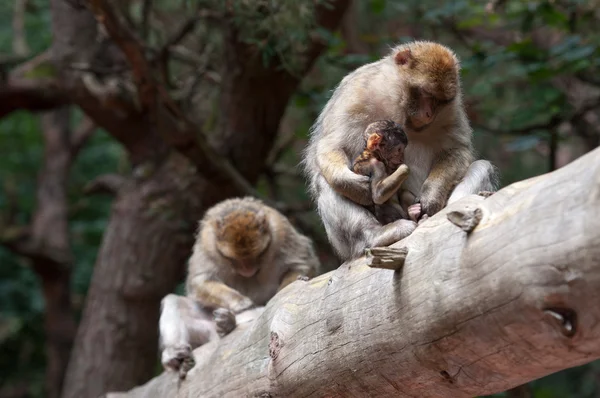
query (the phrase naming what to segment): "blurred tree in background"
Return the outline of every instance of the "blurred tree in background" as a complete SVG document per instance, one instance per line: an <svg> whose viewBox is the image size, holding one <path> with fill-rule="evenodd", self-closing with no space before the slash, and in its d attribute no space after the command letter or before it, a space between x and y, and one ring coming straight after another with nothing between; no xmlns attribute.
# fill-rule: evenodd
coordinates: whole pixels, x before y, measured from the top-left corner
<svg viewBox="0 0 600 398"><path fill-rule="evenodd" d="M159 372L157 328L159 300L182 280L196 223L208 206L232 195L258 194L283 211L297 227L313 238L327 271L337 265L307 194L298 165L310 126L343 75L361 65L379 58L394 44L415 39L433 39L454 48L462 60L465 95L479 153L500 167L503 185L558 168L599 145L600 79L597 72L600 63L599 2L578 0L552 1L499 0L493 1L371 0L358 1L180 0L109 1L105 0L18 0L0 3L0 285L0 397L59 397L65 373L64 397L96 396L106 391L131 388ZM540 398L600 396L600 368L594 363L547 377L505 394ZM106 28L98 29L94 16L104 19Z"/></svg>

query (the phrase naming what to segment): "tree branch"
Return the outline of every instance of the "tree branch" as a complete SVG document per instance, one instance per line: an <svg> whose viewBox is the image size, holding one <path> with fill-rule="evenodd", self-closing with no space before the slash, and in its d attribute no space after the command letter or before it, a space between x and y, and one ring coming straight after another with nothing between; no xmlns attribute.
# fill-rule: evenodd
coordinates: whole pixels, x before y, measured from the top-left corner
<svg viewBox="0 0 600 398"><path fill-rule="evenodd" d="M474 126L493 133L495 134L510 135L528 135L536 131L545 130L551 130L555 128L560 124L564 122L573 123L584 116L588 112L597 109L600 105L600 101L596 100L597 101L592 101L585 105L568 117L564 117L563 115L554 115L546 122L526 126L516 129L504 130L500 130L481 124L474 123Z"/></svg>
<svg viewBox="0 0 600 398"><path fill-rule="evenodd" d="M113 195L116 195L123 187L127 182L127 178L123 176L116 174L107 174L98 177L87 184L84 188L84 194L88 195L102 193Z"/></svg>
<svg viewBox="0 0 600 398"><path fill-rule="evenodd" d="M20 56L24 56L30 53L29 47L26 40L25 25L25 16L26 12L27 0L15 0L14 4L13 27L14 36L13 37L12 47L14 53Z"/></svg>
<svg viewBox="0 0 600 398"><path fill-rule="evenodd" d="M83 119L71 135L70 140L70 146L72 154L75 158L81 149L97 129L97 125L88 117L84 117Z"/></svg>
<svg viewBox="0 0 600 398"><path fill-rule="evenodd" d="M600 298L600 220L592 216L600 211L600 148L556 171L508 186L486 199L473 195L456 202L419 226L413 234L391 247L406 247L407 253L403 268L398 272L369 268L364 257L347 263L336 270L307 282L295 281L273 298L257 321L194 351L196 365L179 386L176 374L166 373L127 393L107 395L111 398L198 396L405 396L462 398L497 393L557 371L589 362L600 357L600 306L589 305ZM477 208L482 212L481 222L468 234L447 219L448 212L469 211Z"/></svg>
<svg viewBox="0 0 600 398"><path fill-rule="evenodd" d="M158 129L161 136L167 143L187 157L195 164L197 168L208 174L217 175L231 183L237 190L239 194L245 194L263 198L253 187L235 168L228 160L222 157L209 147L203 134L199 133L200 129L191 122L170 97L166 90L153 76L153 72L144 55L143 47L131 32L119 22L118 18L106 0L89 0L92 6L97 19L103 23L111 37L124 53L129 61L139 93L139 100L145 110L155 114L159 114L168 120L175 128L171 129ZM166 109L162 109L160 105L164 105Z"/></svg>
<svg viewBox="0 0 600 398"><path fill-rule="evenodd" d="M43 111L57 108L70 102L60 86L58 79L53 74L53 68L51 64L49 52L45 52L17 67L10 73L5 81L0 80L0 118L1 118L17 110L23 109L33 111Z"/></svg>

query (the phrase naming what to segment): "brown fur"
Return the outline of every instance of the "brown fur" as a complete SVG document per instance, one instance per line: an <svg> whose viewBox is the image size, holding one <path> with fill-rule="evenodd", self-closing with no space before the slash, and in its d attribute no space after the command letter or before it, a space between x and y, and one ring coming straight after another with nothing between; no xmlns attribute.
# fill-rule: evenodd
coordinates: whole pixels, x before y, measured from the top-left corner
<svg viewBox="0 0 600 398"><path fill-rule="evenodd" d="M254 209L233 209L221 219L216 221L215 225L216 243L217 250L227 258L249 258L256 257L263 252L270 242L271 238L265 214Z"/></svg>

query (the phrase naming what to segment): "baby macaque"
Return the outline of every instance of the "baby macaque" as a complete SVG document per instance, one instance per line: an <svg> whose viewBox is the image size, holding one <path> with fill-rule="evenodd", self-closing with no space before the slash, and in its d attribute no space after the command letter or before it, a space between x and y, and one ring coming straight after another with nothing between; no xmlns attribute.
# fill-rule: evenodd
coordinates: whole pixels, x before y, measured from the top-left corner
<svg viewBox="0 0 600 398"><path fill-rule="evenodd" d="M162 364L168 370L179 370L182 377L193 365L192 349L229 332L239 323L253 321L263 310L258 306L263 306L281 289L299 278L314 277L318 271L319 262L309 238L297 232L285 216L253 197L227 199L208 210L200 223L198 234L188 266L185 297L169 294L162 301L159 325L162 350Z"/></svg>
<svg viewBox="0 0 600 398"><path fill-rule="evenodd" d="M482 160L474 161L472 134L462 98L458 57L448 48L436 42L417 41L397 46L380 60L363 66L344 77L312 127L310 142L305 152L304 167L310 181L310 187L331 244L343 261L363 254L365 248L389 245L406 237L417 227L415 221L400 219L383 226L365 207L373 204L370 178L351 171L353 161L364 149L363 133L368 125L377 120L392 120L402 126L410 143L404 153L404 162L411 172L401 187L415 196L417 208L407 210L415 220L434 215L449 203L480 191L495 191L496 172L491 163Z"/></svg>
<svg viewBox="0 0 600 398"><path fill-rule="evenodd" d="M364 137L366 142L365 149L354 161L352 169L355 173L371 177L371 189L374 205L367 207L372 211L379 222L385 225L401 218L407 218L407 214L402 207L398 199L398 193L401 186L409 174L408 166L404 165L404 151L408 143L407 137L401 126L390 120L384 120L371 123L365 130Z"/></svg>

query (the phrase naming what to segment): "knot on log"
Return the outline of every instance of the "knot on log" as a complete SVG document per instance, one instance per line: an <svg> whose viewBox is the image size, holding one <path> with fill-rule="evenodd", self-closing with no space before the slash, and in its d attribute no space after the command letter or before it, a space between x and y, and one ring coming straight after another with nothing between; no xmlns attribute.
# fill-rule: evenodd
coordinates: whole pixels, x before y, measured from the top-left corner
<svg viewBox="0 0 600 398"><path fill-rule="evenodd" d="M279 337L277 333L275 332L271 332L270 336L269 351L269 356L270 356L273 361L277 358L281 348L281 345Z"/></svg>
<svg viewBox="0 0 600 398"><path fill-rule="evenodd" d="M409 250L405 247L400 248L382 247L366 248L365 253L367 260L367 265L372 268L377 268L393 270L397 270L401 269L405 262Z"/></svg>
<svg viewBox="0 0 600 398"><path fill-rule="evenodd" d="M576 334L577 330L577 313L573 309L567 308L558 308L554 307L545 309L544 312L553 322L558 325L563 335L570 338Z"/></svg>
<svg viewBox="0 0 600 398"><path fill-rule="evenodd" d="M341 328L343 321L343 317L341 313L339 312L335 312L328 316L326 320L326 328L329 333L332 334L339 330Z"/></svg>
<svg viewBox="0 0 600 398"><path fill-rule="evenodd" d="M474 230L475 228L480 222L483 216L483 211L477 207L473 209L458 210L447 213L447 219L452 223L468 233Z"/></svg>
<svg viewBox="0 0 600 398"><path fill-rule="evenodd" d="M440 374L444 380L451 384L454 384L455 382L455 378L448 373L447 371L443 370L439 372L441 373Z"/></svg>

